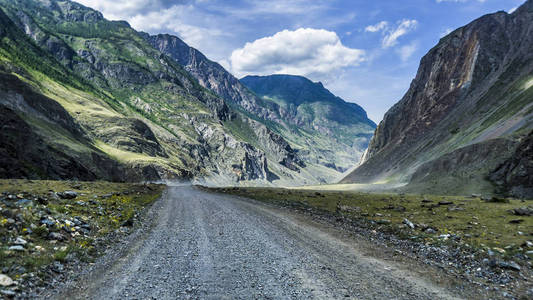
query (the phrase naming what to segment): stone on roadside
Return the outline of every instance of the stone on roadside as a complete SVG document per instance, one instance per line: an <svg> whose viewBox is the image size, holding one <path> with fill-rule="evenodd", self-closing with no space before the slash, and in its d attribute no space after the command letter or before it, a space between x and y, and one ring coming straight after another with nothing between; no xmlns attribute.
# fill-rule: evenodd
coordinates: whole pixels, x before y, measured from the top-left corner
<svg viewBox="0 0 533 300"><path fill-rule="evenodd" d="M504 249L496 247L494 247L493 250L501 254L505 254L506 252Z"/></svg>
<svg viewBox="0 0 533 300"><path fill-rule="evenodd" d="M72 191L65 191L63 192L57 193L58 196L63 199L73 199L77 197L79 195L76 192Z"/></svg>
<svg viewBox="0 0 533 300"><path fill-rule="evenodd" d="M10 251L23 251L25 250L23 246L19 245L13 245L15 246L11 246L7 249Z"/></svg>
<svg viewBox="0 0 533 300"><path fill-rule="evenodd" d="M62 234L55 232L51 232L48 236L49 239L54 240L58 240L60 241L64 239L64 236Z"/></svg>
<svg viewBox="0 0 533 300"><path fill-rule="evenodd" d="M19 245L24 246L27 244L27 241L20 237L17 237L17 238L13 244L15 245Z"/></svg>
<svg viewBox="0 0 533 300"><path fill-rule="evenodd" d="M0 286L5 287L7 287L13 285L15 283L9 276L2 274L0 274Z"/></svg>
<svg viewBox="0 0 533 300"><path fill-rule="evenodd" d="M428 234L435 234L436 232L436 230L430 227L427 228L423 231Z"/></svg>
<svg viewBox="0 0 533 300"><path fill-rule="evenodd" d="M513 209L512 212L514 215L521 216L533 216L533 207L529 206L527 207L522 207Z"/></svg>
<svg viewBox="0 0 533 300"><path fill-rule="evenodd" d="M512 261L493 260L492 260L489 264L493 267L498 267L504 269L509 269L517 271L520 271L521 269L521 268L516 262Z"/></svg>
<svg viewBox="0 0 533 300"><path fill-rule="evenodd" d="M404 224L411 228L412 229L416 228L415 227L415 225L409 220L405 218L403 221L403 225Z"/></svg>

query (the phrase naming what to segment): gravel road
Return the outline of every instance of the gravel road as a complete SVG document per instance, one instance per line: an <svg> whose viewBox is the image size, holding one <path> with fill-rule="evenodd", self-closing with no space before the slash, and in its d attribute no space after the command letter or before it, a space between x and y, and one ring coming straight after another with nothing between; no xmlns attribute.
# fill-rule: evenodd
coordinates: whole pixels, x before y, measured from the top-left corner
<svg viewBox="0 0 533 300"><path fill-rule="evenodd" d="M437 284L430 282L428 278L399 263L370 256L360 249L359 241L303 217L279 208L271 207L254 201L237 198L233 196L208 193L190 186L169 187L167 192L152 208L155 218L153 228L127 245L128 251L120 258L100 267L100 271L90 275L57 298L100 299L307 299L455 299L456 295Z"/></svg>

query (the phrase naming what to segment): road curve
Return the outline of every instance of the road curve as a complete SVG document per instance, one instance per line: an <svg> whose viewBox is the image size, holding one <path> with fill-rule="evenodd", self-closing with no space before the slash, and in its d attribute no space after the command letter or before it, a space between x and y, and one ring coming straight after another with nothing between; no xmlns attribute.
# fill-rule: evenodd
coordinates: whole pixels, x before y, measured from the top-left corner
<svg viewBox="0 0 533 300"><path fill-rule="evenodd" d="M357 240L348 242L293 214L280 209L231 196L208 193L190 186L169 187L166 194L151 208L156 210L155 226L143 238L131 243L128 253L108 266L101 272L78 284L76 288L68 292L67 298L90 299L310 299L456 299L453 295L441 287L406 270L394 263L370 257L357 249Z"/></svg>

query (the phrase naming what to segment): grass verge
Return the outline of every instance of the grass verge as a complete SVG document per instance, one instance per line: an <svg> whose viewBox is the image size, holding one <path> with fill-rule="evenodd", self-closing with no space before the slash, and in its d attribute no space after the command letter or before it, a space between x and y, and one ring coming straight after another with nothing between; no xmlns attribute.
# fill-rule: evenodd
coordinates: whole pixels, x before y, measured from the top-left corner
<svg viewBox="0 0 533 300"><path fill-rule="evenodd" d="M281 206L298 207L307 207L350 218L367 220L369 225L375 229L394 233L400 237L418 240L428 245L435 245L452 242L460 244L461 246L485 252L491 251L504 257L508 257L518 254L531 255L528 241L533 240L533 216L516 216L512 210L532 204L513 199L502 199L491 202L484 201L478 197L470 197L398 194L381 194L341 191L296 190L277 188L213 188L209 190L221 193L227 193Z"/></svg>
<svg viewBox="0 0 533 300"><path fill-rule="evenodd" d="M97 182L43 181L20 180L0 180L0 271L15 280L44 275L39 272L54 264L59 269L57 262L61 263L68 260L74 256L81 261L93 261L99 254L95 243L110 233L119 230L123 227L131 227L140 211L160 197L165 187L164 185ZM73 191L76 196L72 198L61 196L66 191Z"/></svg>

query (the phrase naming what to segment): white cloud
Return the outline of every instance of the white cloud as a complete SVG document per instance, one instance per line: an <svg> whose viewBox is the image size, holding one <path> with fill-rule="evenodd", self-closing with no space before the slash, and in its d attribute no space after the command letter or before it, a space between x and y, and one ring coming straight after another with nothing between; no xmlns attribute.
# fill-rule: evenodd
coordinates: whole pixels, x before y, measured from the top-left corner
<svg viewBox="0 0 533 300"><path fill-rule="evenodd" d="M264 75L269 74L288 74L321 77L350 66L356 66L365 60L365 50L353 49L344 46L336 33L321 29L301 28L294 31L284 30L271 36L258 39L250 43L246 43L244 47L233 51L230 60L232 70L236 75L241 76L248 74Z"/></svg>
<svg viewBox="0 0 533 300"><path fill-rule="evenodd" d="M448 28L446 29L440 34L440 38L442 38L448 35L452 32L453 32L453 29L452 28Z"/></svg>
<svg viewBox="0 0 533 300"><path fill-rule="evenodd" d="M386 29L388 26L388 22L386 21L382 21L374 25L370 25L365 28L365 31L368 32L377 32Z"/></svg>
<svg viewBox="0 0 533 300"><path fill-rule="evenodd" d="M116 20L127 20L133 28L154 34L161 33L170 33L178 36L191 46L200 49L210 49L211 57L215 56L218 58L224 57L235 47L228 47L226 41L233 31L231 30L226 30L217 24L215 19L200 11L197 6L198 3L206 2L210 0L77 0L82 4L102 12L107 19Z"/></svg>
<svg viewBox="0 0 533 300"><path fill-rule="evenodd" d="M403 46L398 49L397 52L399 55L402 61L405 62L413 55L416 50L418 50L418 44L417 42L413 42L408 45Z"/></svg>
<svg viewBox="0 0 533 300"><path fill-rule="evenodd" d="M190 45L197 48L201 47L203 48L209 45L208 39L218 36L222 36L226 34L223 30L214 28L195 26L184 22L184 20L181 16L191 15L195 13L193 6L175 5L169 8L151 12L141 15L141 14L133 16L129 20L132 27L151 32L173 32L177 34Z"/></svg>
<svg viewBox="0 0 533 300"><path fill-rule="evenodd" d="M383 39L382 43L382 47L384 48L388 48L396 45L399 38L404 35L417 28L418 22L417 20L409 20L405 19L405 20L400 21L398 25L395 29L389 31Z"/></svg>

